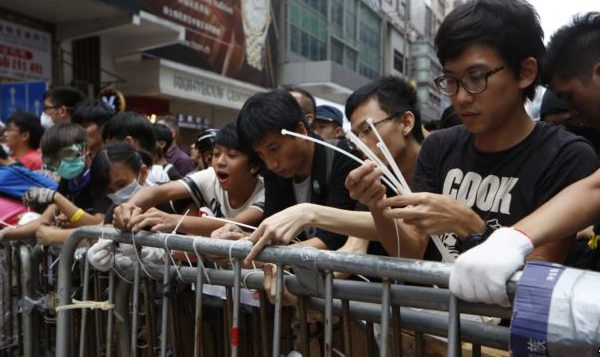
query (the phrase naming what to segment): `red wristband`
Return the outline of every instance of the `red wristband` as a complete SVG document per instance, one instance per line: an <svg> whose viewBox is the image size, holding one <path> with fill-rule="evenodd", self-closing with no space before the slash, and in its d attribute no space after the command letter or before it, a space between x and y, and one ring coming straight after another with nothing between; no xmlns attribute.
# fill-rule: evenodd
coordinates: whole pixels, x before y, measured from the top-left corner
<svg viewBox="0 0 600 357"><path fill-rule="evenodd" d="M510 227L514 230L520 233L526 237L530 240L532 246L536 246L533 243L533 239L528 234L521 230L517 228L513 227Z"/></svg>

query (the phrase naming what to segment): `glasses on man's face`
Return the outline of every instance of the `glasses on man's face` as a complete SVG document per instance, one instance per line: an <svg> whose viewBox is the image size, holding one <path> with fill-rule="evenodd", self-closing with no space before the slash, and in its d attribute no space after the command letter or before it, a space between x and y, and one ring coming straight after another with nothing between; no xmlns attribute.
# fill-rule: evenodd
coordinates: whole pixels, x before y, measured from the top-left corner
<svg viewBox="0 0 600 357"><path fill-rule="evenodd" d="M359 139L364 140L372 131L372 129L370 125L365 120L357 129L354 133ZM395 113L391 115L382 119L373 122L373 126L376 127L380 124L396 117L402 113Z"/></svg>
<svg viewBox="0 0 600 357"><path fill-rule="evenodd" d="M457 94L460 86L462 86L468 93L475 94L481 93L487 89L487 82L489 77L505 68L501 66L486 72L483 72L479 70L473 70L465 73L459 78L449 75L443 75L435 79L434 82L440 92L447 96L453 96Z"/></svg>

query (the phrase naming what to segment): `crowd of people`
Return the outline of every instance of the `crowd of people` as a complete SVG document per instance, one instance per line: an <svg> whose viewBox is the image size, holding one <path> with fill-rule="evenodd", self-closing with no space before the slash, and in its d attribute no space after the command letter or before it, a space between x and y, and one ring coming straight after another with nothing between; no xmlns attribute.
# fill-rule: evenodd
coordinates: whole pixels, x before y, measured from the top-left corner
<svg viewBox="0 0 600 357"><path fill-rule="evenodd" d="M600 12L582 13L552 35L546 47L539 18L533 7L523 0L478 0L455 7L442 22L435 37L435 47L443 72L434 82L442 94L449 97L453 106L444 114L452 124L428 134L422 127L415 90L402 77L384 76L355 90L345 102L345 113L328 105L317 106L312 95L299 87L276 88L250 96L234 121L200 133L189 155L177 146L178 128L174 116L159 117L154 125L143 114L127 111L116 114L101 100L86 99L73 88L57 87L46 94L42 119L27 113L15 113L7 120L0 160L0 174L12 167L31 169L31 186L8 196L39 212L39 216L17 226L14 221L0 231L0 241L27 240L46 245L61 244L73 229L88 225L111 224L123 231L173 232L225 239L249 239L255 246L243 262L250 267L267 244L283 244L349 252L454 262L449 289L461 299L510 306L505 281L529 259L565 263L579 231L584 242L598 233L594 227L600 220L600 176L595 129L580 131L585 127L600 127ZM99 270L108 271L121 257L110 248L110 241L99 240L87 253L88 261ZM539 84L546 86L548 99L542 110L543 121L534 121L525 110L525 102L532 99ZM265 286L272 296L273 266L265 265ZM162 259L149 249L141 260ZM339 151L350 153L365 160L360 163ZM318 140L337 146L338 152L320 144ZM344 133L344 114L352 130ZM287 292L286 303L294 304L295 298Z"/></svg>

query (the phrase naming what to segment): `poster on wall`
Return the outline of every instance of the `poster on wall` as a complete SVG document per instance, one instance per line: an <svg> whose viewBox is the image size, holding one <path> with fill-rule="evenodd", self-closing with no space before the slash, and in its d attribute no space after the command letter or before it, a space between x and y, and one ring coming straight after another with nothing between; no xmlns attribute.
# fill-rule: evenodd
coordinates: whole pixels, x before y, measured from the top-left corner
<svg viewBox="0 0 600 357"><path fill-rule="evenodd" d="M37 81L50 82L51 78L51 37L50 33L23 26L6 21L0 20L0 78L3 81L13 81L24 82Z"/></svg>
<svg viewBox="0 0 600 357"><path fill-rule="evenodd" d="M209 70L228 77L265 87L275 87L274 52L272 29L274 8L271 0L141 0L141 9L160 17L186 27L186 45L190 51L178 50L173 46L148 51L158 56Z"/></svg>

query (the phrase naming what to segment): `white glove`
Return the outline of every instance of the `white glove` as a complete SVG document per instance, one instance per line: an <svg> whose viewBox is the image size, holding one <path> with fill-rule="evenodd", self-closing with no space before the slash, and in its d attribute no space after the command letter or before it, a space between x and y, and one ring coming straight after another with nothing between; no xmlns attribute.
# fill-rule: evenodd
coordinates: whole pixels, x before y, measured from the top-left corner
<svg viewBox="0 0 600 357"><path fill-rule="evenodd" d="M150 247L143 247L141 251L141 257L142 262L147 263L162 263L163 261L164 251L162 248Z"/></svg>
<svg viewBox="0 0 600 357"><path fill-rule="evenodd" d="M56 191L48 188L40 187L35 187L35 186L27 189L22 197L23 205L28 206L37 206L37 205L53 203Z"/></svg>
<svg viewBox="0 0 600 357"><path fill-rule="evenodd" d="M530 254L533 249L533 245L529 237L515 229L503 227L494 231L486 241L460 255L456 260L450 275L449 286L451 292L459 298L466 301L500 305L506 307L511 306L506 290L506 283L512 274L522 267L526 256Z"/></svg>
<svg viewBox="0 0 600 357"><path fill-rule="evenodd" d="M108 271L112 268L114 260L114 255L111 246L113 242L112 240L103 239L99 239L87 252L87 258L91 265L96 269L104 272Z"/></svg>

